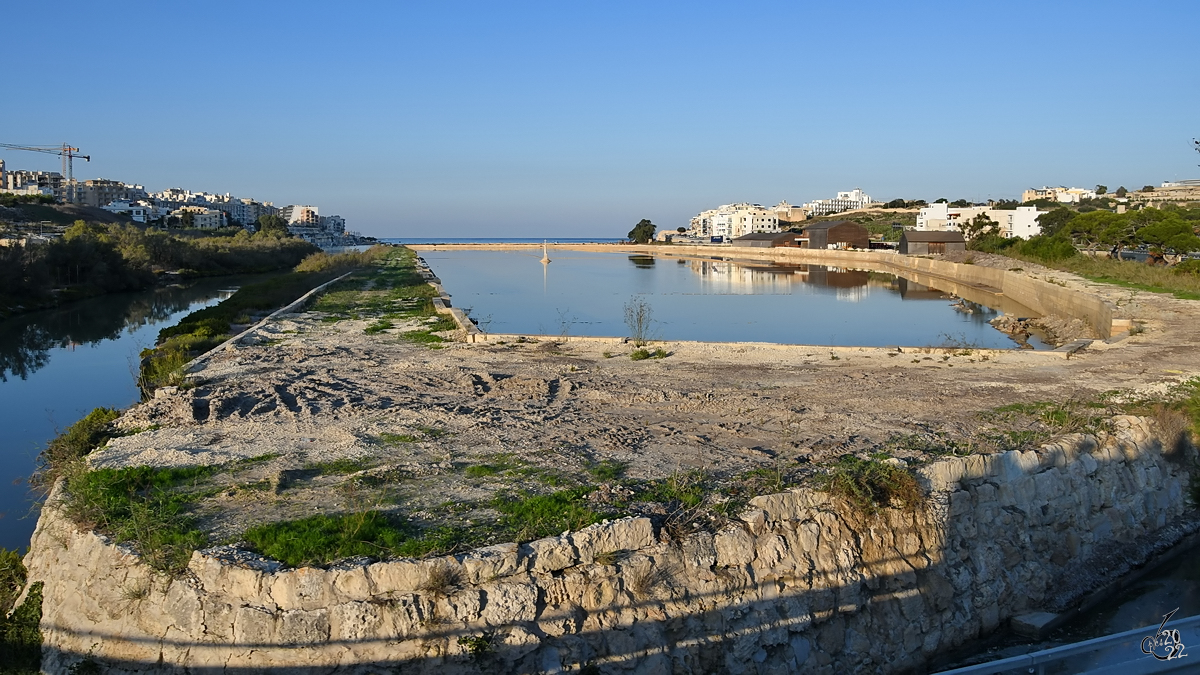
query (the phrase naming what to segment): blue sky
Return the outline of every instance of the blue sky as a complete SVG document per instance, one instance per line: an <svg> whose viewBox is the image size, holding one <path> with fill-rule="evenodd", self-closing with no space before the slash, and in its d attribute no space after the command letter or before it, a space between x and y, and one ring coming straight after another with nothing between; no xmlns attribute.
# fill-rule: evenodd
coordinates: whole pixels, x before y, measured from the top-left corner
<svg viewBox="0 0 1200 675"><path fill-rule="evenodd" d="M760 3L648 2L355 2L56 3L53 12L5 13L3 49L8 82L0 93L0 143L75 143L95 160L77 167L77 175L139 182L154 190L176 186L287 203L310 203L348 218L349 228L380 236L622 236L642 217L674 229L700 210L733 201L798 203L860 186L875 198L1002 198L1041 184L1140 186L1200 175L1191 139L1199 136L1198 2L959 2ZM9 167L57 169L55 157L2 150Z"/></svg>

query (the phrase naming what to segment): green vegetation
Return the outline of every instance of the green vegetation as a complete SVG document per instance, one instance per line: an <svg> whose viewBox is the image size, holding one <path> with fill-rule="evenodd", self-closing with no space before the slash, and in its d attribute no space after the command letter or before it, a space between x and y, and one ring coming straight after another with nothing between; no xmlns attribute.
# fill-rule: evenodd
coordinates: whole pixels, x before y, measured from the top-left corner
<svg viewBox="0 0 1200 675"><path fill-rule="evenodd" d="M217 473L220 467L157 468L145 466L89 471L83 461L77 461L64 470L67 480L64 508L66 514L76 523L111 536L119 543L131 543L148 565L159 571L174 574L185 568L192 552L207 543L207 536L197 528L189 512L197 500L212 493L203 491L201 480Z"/></svg>
<svg viewBox="0 0 1200 675"><path fill-rule="evenodd" d="M1200 251L1200 238L1194 232L1200 225L1200 208L1187 209L1168 205L1162 209L1146 208L1119 214L1104 210L1077 212L1055 204L1054 209L1039 218L1043 233L1028 240L1006 239L992 233L984 233L970 240L969 247L975 250L997 253L1071 272L1095 281L1155 292L1171 293L1182 299L1200 299L1200 263L1188 260L1174 267L1165 267L1165 256ZM1136 246L1145 246L1149 252L1151 264L1082 255L1079 250L1116 252Z"/></svg>
<svg viewBox="0 0 1200 675"><path fill-rule="evenodd" d="M623 477L628 467L626 462L615 460L604 460L589 468L589 473L596 479L602 481L612 481Z"/></svg>
<svg viewBox="0 0 1200 675"><path fill-rule="evenodd" d="M657 348L652 352L644 348L640 348L631 352L630 356L631 360L637 361L651 359L659 359L666 358L670 354L661 348Z"/></svg>
<svg viewBox="0 0 1200 675"><path fill-rule="evenodd" d="M126 224L105 225L78 221L61 236L44 245L0 247L0 313L51 306L70 300L106 293L143 289L155 283L157 273L176 270L187 275L214 275L270 271L291 267L318 249L300 240L250 233L240 229L229 236L213 236L168 232Z"/></svg>
<svg viewBox="0 0 1200 675"><path fill-rule="evenodd" d="M42 582L35 582L24 600L18 607L16 601L27 583L27 573L18 552L0 548L0 675L35 675L40 672L42 637L40 626L42 598Z"/></svg>
<svg viewBox="0 0 1200 675"><path fill-rule="evenodd" d="M318 515L298 520L272 523L251 528L242 536L254 550L293 567L326 564L342 558L357 556L384 557L402 555L403 545L410 541L413 528L406 523L378 511L338 515Z"/></svg>
<svg viewBox="0 0 1200 675"><path fill-rule="evenodd" d="M628 240L637 244L645 244L654 240L656 227L650 220L642 219L631 230L627 235Z"/></svg>
<svg viewBox="0 0 1200 675"><path fill-rule="evenodd" d="M911 510L917 508L923 500L923 494L913 474L904 468L873 459L863 459L850 455L842 457L833 468L818 477L818 484L832 495L846 501L859 511L866 514L876 514L881 507L897 506Z"/></svg>
<svg viewBox="0 0 1200 675"><path fill-rule="evenodd" d="M577 530L602 520L603 516L587 506L583 498L592 490L587 487L580 487L542 495L538 495L521 492L514 495L502 495L493 500L491 506L502 515L497 524L500 529L520 542L555 535L565 531Z"/></svg>
<svg viewBox="0 0 1200 675"><path fill-rule="evenodd" d="M321 475L346 475L361 472L371 467L372 461L366 458L353 459L349 458L340 458L326 462L309 463L304 466L306 470L315 472Z"/></svg>
<svg viewBox="0 0 1200 675"><path fill-rule="evenodd" d="M183 366L196 356L220 344L233 334L233 324L248 323L256 316L270 312L295 300L313 288L347 271L387 257L391 251L385 246L376 246L363 253L356 252L336 255L317 253L301 262L296 271L241 288L234 295L218 304L192 312L177 324L159 331L157 347L143 351L139 385L145 396L160 386L178 386L184 383Z"/></svg>
<svg viewBox="0 0 1200 675"><path fill-rule="evenodd" d="M33 480L34 484L50 486L60 473L62 468L90 453L94 449L103 445L116 434L110 423L119 417L120 412L112 408L98 407L50 441L40 458L41 465Z"/></svg>

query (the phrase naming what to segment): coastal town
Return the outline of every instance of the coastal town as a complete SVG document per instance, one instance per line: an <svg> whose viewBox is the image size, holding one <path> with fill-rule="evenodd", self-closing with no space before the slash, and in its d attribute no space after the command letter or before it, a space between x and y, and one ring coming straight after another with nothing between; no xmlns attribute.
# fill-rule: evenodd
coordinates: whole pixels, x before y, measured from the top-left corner
<svg viewBox="0 0 1200 675"><path fill-rule="evenodd" d="M141 185L103 178L79 180L59 172L9 169L4 160L0 159L0 195L11 195L42 203L54 203L97 209L142 225L164 228L192 228L200 230L216 230L236 226L253 233L260 228L260 219L270 216L281 218L291 235L324 248L330 248L367 243L359 234L347 232L345 219L338 215L320 215L318 206L293 204L281 206L251 198L174 188L151 192ZM17 237L22 242L37 243L58 233L52 224L0 217L0 221L12 220L17 229L27 232L40 225L37 233Z"/></svg>
<svg viewBox="0 0 1200 675"><path fill-rule="evenodd" d="M1189 81L1200 3L540 3L159 3L136 6L66 0L4 11L6 84L0 127L0 484L0 675L1139 675L1200 672L1200 89Z"/></svg>
<svg viewBox="0 0 1200 675"><path fill-rule="evenodd" d="M745 202L722 205L696 214L687 227L658 231L654 237L657 242L694 245L726 244L738 247L785 247L847 249L884 249L923 254L963 251L973 234L992 234L1005 239L1028 239L1042 233L1040 218L1056 208L1069 207L1080 212L1107 210L1120 215L1145 208L1182 207L1200 201L1200 180L1165 181L1158 187L1148 185L1135 192L1120 187L1110 195L1102 184L1091 189L1074 187L1046 187L1025 189L1018 200L989 200L984 203L942 199L934 201L897 199L886 202L874 200L860 188L838 193L835 198L814 200L795 207L784 200L771 207ZM869 231L854 216L890 216L894 219L884 227Z"/></svg>

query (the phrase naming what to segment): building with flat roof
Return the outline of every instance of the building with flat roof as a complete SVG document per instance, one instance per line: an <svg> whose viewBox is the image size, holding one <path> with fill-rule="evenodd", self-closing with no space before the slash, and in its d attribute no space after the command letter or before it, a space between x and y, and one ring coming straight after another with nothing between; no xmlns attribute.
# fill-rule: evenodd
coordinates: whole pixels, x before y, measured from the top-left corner
<svg viewBox="0 0 1200 675"><path fill-rule="evenodd" d="M838 192L836 198L814 200L803 205L809 217L817 217L852 210L864 208L875 203L870 196L863 192L862 188L855 188L854 190L845 192Z"/></svg>
<svg viewBox="0 0 1200 675"><path fill-rule="evenodd" d="M919 231L961 231L962 226L980 215L985 215L997 224L1000 236L1027 238L1040 233L1039 216L1046 212L1031 206L1024 206L1013 209L997 209L981 206L955 207L943 202L929 205L920 209L918 213L914 230Z"/></svg>
<svg viewBox="0 0 1200 675"><path fill-rule="evenodd" d="M1083 200L1097 198L1097 193L1093 190L1082 188L1068 188L1063 186L1053 187L1044 186L1043 188L1032 188L1025 190L1022 194L1022 202L1028 202L1042 199L1046 199L1063 203L1078 203Z"/></svg>
<svg viewBox="0 0 1200 675"><path fill-rule="evenodd" d="M716 209L705 211L692 218L688 234L695 237L706 238L720 237L725 240L731 240L755 232L779 232L778 218L774 210L766 208L759 204L735 203L720 206Z"/></svg>
<svg viewBox="0 0 1200 675"><path fill-rule="evenodd" d="M958 251L966 251L966 240L960 232L946 231L926 231L906 230L901 237L899 248L899 253L913 255L942 254Z"/></svg>

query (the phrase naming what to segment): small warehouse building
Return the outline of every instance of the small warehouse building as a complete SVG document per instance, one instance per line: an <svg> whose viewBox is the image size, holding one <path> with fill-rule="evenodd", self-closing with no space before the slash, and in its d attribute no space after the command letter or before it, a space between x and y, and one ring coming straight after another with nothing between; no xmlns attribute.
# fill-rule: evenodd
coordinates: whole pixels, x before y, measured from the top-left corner
<svg viewBox="0 0 1200 675"><path fill-rule="evenodd" d="M966 251L966 242L961 232L941 231L918 231L906 230L901 237L899 248L899 253L912 255L941 254L958 251Z"/></svg>
<svg viewBox="0 0 1200 675"><path fill-rule="evenodd" d="M850 249L868 249L870 245L869 233L865 227L853 221L843 220L817 223L804 226L799 241L800 247L815 249Z"/></svg>
<svg viewBox="0 0 1200 675"><path fill-rule="evenodd" d="M736 247L753 247L762 248L785 247L796 247L800 245L796 241L801 235L796 232L789 231L785 232L757 232L744 235L731 240L731 244Z"/></svg>

